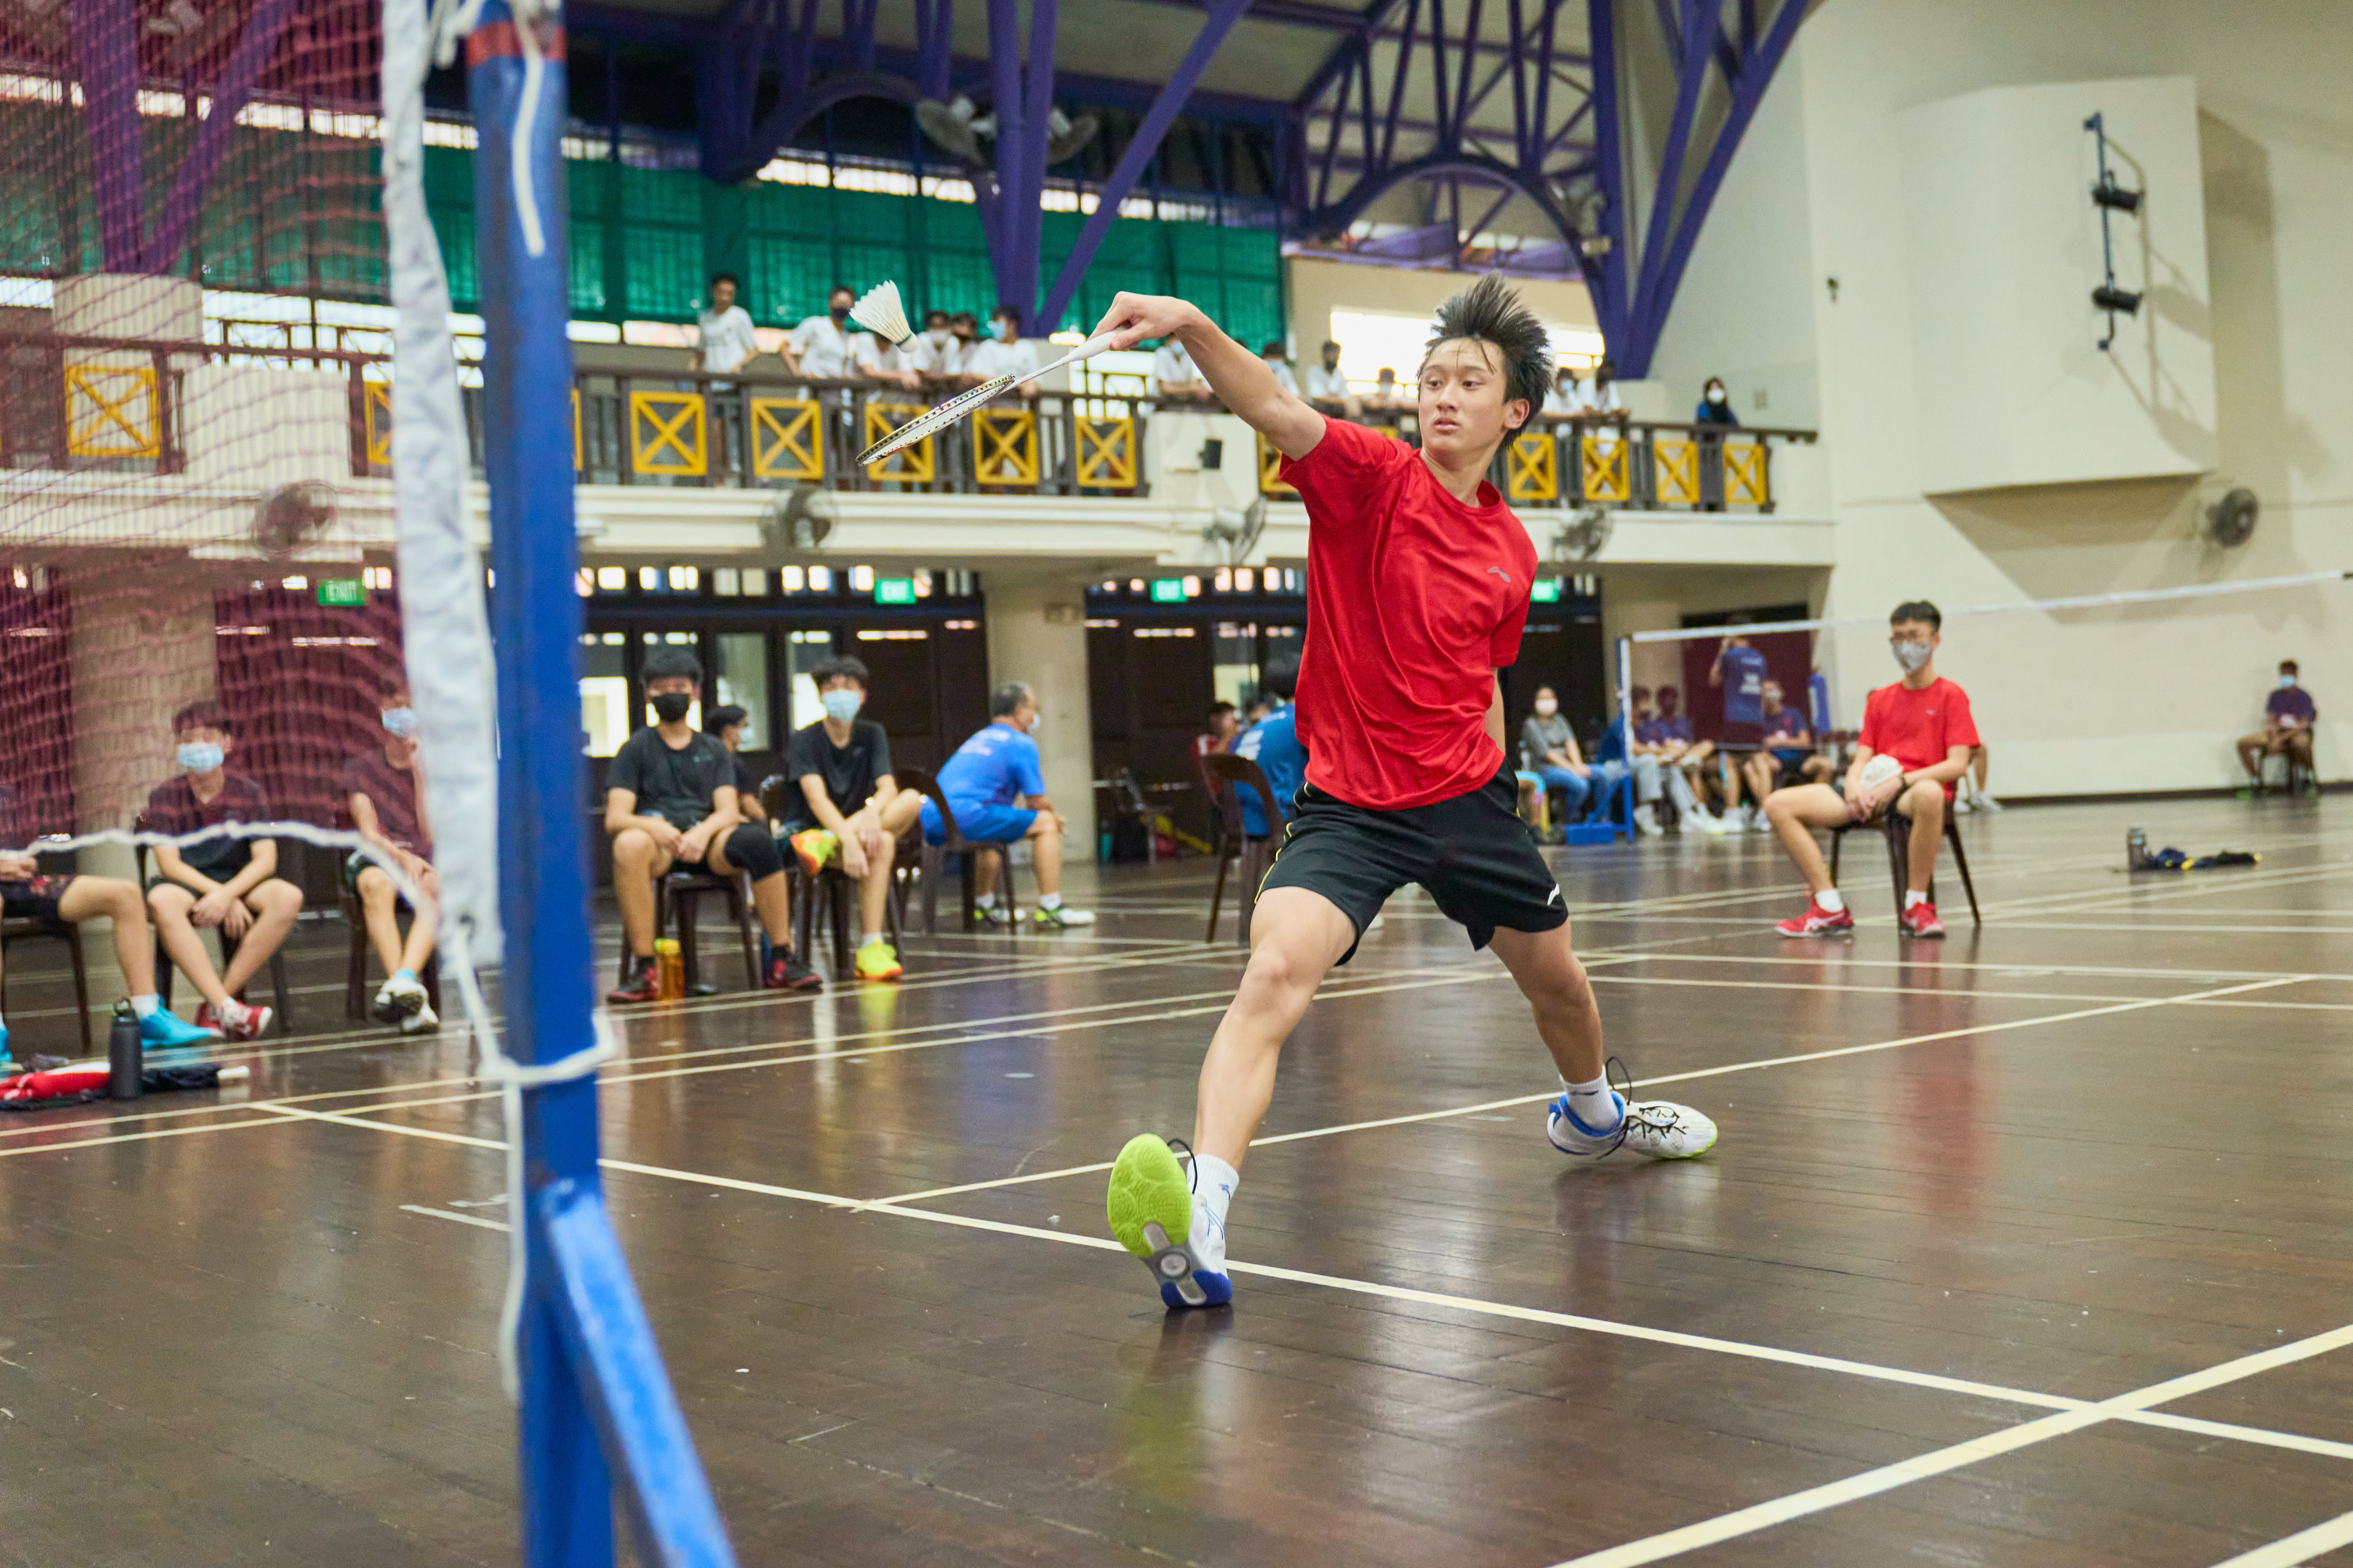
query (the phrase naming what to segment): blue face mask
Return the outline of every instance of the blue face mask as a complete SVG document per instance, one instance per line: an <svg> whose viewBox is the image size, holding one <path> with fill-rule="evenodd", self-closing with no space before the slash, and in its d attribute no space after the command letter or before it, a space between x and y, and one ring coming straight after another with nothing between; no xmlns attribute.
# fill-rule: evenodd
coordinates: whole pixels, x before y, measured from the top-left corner
<svg viewBox="0 0 2353 1568"><path fill-rule="evenodd" d="M413 739L419 731L419 721L414 710L406 706L383 710L382 721L384 729L396 738Z"/></svg>
<svg viewBox="0 0 2353 1568"><path fill-rule="evenodd" d="M862 697L859 692L844 689L835 689L823 693L819 700L828 718L837 722L847 723L854 719L862 707Z"/></svg>
<svg viewBox="0 0 2353 1568"><path fill-rule="evenodd" d="M2296 675L2283 673L2278 677L2278 686L2284 689L2290 689L2295 688L2298 683Z"/></svg>
<svg viewBox="0 0 2353 1568"><path fill-rule="evenodd" d="M1013 338L1013 324L1001 319L992 322L992 333L998 342L1010 342Z"/></svg>
<svg viewBox="0 0 2353 1568"><path fill-rule="evenodd" d="M179 745L176 755L179 764L188 772L201 773L219 769L225 762L225 749L216 742L191 742Z"/></svg>

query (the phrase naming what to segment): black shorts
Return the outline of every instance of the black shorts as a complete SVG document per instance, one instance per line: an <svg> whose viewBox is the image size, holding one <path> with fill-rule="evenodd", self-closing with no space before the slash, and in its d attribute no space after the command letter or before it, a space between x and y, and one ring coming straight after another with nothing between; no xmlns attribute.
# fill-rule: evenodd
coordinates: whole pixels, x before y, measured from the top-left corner
<svg viewBox="0 0 2353 1568"><path fill-rule="evenodd" d="M748 873L754 884L785 870L784 856L777 838L765 824L744 822L732 828L721 846L730 867ZM682 868L702 870L713 875L723 875L711 863L708 852L702 861L690 866L681 862Z"/></svg>
<svg viewBox="0 0 2353 1568"><path fill-rule="evenodd" d="M1444 915L1467 928L1474 950L1486 946L1497 928L1533 932L1556 929L1568 919L1561 889L1516 814L1515 771L1507 763L1490 783L1463 795L1423 806L1385 811L1349 805L1306 784L1297 793L1296 810L1261 889L1299 887L1324 896L1348 916L1358 940L1391 894L1409 882L1429 890ZM1337 963L1347 963L1356 949L1354 942Z"/></svg>
<svg viewBox="0 0 2353 1568"><path fill-rule="evenodd" d="M31 919L51 929L61 931L67 927L59 910L59 900L73 877L59 875L45 875L21 880L0 881L0 914L10 919Z"/></svg>

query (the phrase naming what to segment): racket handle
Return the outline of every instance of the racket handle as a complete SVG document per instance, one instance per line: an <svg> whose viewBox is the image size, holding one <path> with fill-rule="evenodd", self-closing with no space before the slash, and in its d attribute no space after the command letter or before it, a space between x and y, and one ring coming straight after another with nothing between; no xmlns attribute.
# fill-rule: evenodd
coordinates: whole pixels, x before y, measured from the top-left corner
<svg viewBox="0 0 2353 1568"><path fill-rule="evenodd" d="M1016 384L1033 380L1071 364L1090 359L1108 349L1112 343L1112 334L1106 333L1087 340L1060 359L1019 378Z"/></svg>

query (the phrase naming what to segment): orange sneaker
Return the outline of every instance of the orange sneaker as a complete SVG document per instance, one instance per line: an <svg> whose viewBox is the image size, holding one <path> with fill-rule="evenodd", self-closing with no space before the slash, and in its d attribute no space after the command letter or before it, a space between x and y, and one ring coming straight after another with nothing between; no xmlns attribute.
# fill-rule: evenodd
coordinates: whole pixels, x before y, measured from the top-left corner
<svg viewBox="0 0 2353 1568"><path fill-rule="evenodd" d="M834 857L838 850L839 839L831 831L820 828L811 828L791 837L789 841L807 876L815 878L825 864Z"/></svg>

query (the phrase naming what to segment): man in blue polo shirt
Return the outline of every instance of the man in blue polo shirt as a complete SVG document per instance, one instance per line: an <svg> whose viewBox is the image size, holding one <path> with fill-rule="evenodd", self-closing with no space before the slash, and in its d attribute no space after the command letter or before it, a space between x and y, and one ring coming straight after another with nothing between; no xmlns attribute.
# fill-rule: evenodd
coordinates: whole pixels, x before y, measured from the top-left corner
<svg viewBox="0 0 2353 1568"><path fill-rule="evenodd" d="M1045 795L1039 748L1030 737L1039 716L1033 691L1024 681L1005 681L991 691L991 724L967 740L940 771L936 779L965 840L977 844L1032 840L1033 863L1041 894L1037 922L1041 930L1093 924L1094 915L1065 907L1060 893L1061 839L1067 825ZM1002 924L1007 918L996 901L997 851L977 851L978 907L989 924ZM926 843L944 844L946 830L935 804L927 798L920 808Z"/></svg>
<svg viewBox="0 0 2353 1568"><path fill-rule="evenodd" d="M1263 672L1262 690L1279 705L1235 741L1234 753L1257 763L1273 789L1276 805L1287 821L1304 774L1308 754L1297 737L1293 702L1295 692L1300 661L1296 655L1285 651L1271 656ZM1258 790L1237 787L1246 835L1254 837L1266 836L1270 830Z"/></svg>

